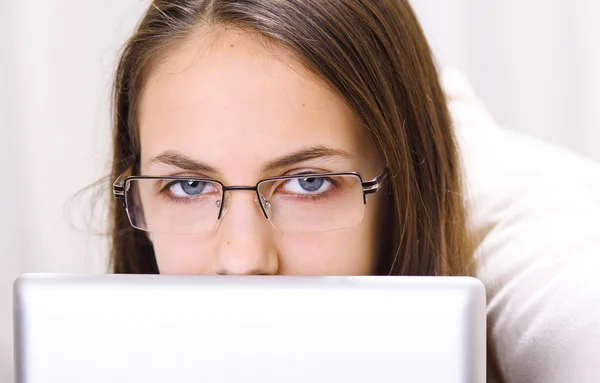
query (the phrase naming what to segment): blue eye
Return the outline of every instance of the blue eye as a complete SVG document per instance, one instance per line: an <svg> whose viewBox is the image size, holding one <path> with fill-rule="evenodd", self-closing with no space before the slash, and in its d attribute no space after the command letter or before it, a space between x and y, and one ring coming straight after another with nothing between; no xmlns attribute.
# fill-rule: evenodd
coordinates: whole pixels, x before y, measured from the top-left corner
<svg viewBox="0 0 600 383"><path fill-rule="evenodd" d="M296 178L288 180L284 185L282 185L283 192L293 194L312 194L325 193L329 191L333 186L332 182L329 178L325 177L310 177L306 178Z"/></svg>
<svg viewBox="0 0 600 383"><path fill-rule="evenodd" d="M298 182L301 187L308 192L314 192L320 189L323 184L324 184L325 180L324 178L318 178L314 177L316 178L306 178L298 179Z"/></svg>
<svg viewBox="0 0 600 383"><path fill-rule="evenodd" d="M169 186L169 191L176 197L180 198L191 197L196 196L201 194L208 188L211 186L206 182L190 180L186 180L184 181L179 181Z"/></svg>

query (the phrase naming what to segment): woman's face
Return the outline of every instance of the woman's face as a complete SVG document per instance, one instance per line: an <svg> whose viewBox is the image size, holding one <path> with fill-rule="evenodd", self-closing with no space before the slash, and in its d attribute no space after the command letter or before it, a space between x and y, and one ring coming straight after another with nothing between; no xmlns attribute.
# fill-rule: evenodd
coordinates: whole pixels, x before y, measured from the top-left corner
<svg viewBox="0 0 600 383"><path fill-rule="evenodd" d="M141 174L152 176L192 176L219 180L226 186L235 185L254 186L260 179L304 173L358 172L364 180L371 180L383 169L384 164L365 129L356 122L352 112L339 97L291 58L281 52L276 53L249 35L229 30L193 37L173 50L149 75L140 101L139 118L141 149ZM369 195L362 222L350 228L321 232L286 232L275 229L263 213L253 191L231 191L227 210L211 231L195 235L151 234L160 273L195 274L363 275L373 273L379 245L380 222L386 198L383 192ZM292 188L301 188L307 185L295 184Z"/></svg>

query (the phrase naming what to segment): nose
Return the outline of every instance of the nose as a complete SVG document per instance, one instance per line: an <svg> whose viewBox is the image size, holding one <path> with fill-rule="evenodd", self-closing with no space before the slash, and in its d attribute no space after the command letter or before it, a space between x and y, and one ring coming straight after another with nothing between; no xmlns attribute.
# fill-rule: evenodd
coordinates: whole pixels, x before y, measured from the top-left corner
<svg viewBox="0 0 600 383"><path fill-rule="evenodd" d="M225 199L227 204L225 212L220 219L216 233L217 244L213 267L216 274L229 275L275 275L279 268L279 257L274 238L274 231L257 204L254 193L246 191L236 191Z"/></svg>

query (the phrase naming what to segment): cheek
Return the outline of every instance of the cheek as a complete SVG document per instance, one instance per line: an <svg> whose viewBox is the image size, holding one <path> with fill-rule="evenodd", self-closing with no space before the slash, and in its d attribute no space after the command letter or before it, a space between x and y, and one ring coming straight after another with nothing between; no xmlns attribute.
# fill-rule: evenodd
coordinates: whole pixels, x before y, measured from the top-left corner
<svg viewBox="0 0 600 383"><path fill-rule="evenodd" d="M294 275L371 275L375 273L377 264L377 256L381 248L382 241L386 240L382 235L385 229L384 225L383 214L388 206L388 201L383 193L378 193L368 197L363 220L359 226L348 229L330 232L302 235L282 235L280 245L280 273Z"/></svg>
<svg viewBox="0 0 600 383"><path fill-rule="evenodd" d="M299 275L369 275L373 273L376 259L376 244L371 220L366 217L362 224L353 228L338 231L306 235L286 235L282 238L280 258L280 274Z"/></svg>
<svg viewBox="0 0 600 383"><path fill-rule="evenodd" d="M194 236L175 236L160 234L153 234L153 241L154 249L158 267L161 274L213 274L212 259L210 255L214 253L214 248L210 239L204 237Z"/></svg>

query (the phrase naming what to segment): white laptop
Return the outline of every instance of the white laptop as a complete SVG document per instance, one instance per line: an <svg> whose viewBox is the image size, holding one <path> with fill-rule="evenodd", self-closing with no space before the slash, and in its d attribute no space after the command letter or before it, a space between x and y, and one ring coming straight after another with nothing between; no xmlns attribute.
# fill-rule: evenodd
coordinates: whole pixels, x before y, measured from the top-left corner
<svg viewBox="0 0 600 383"><path fill-rule="evenodd" d="M485 292L482 283L473 278L451 277L288 277L254 276L76 275L29 274L18 278L14 288L14 314L16 383L117 383L200 382L223 383L253 382L262 383L356 383L360 382L485 383L486 352Z"/></svg>

